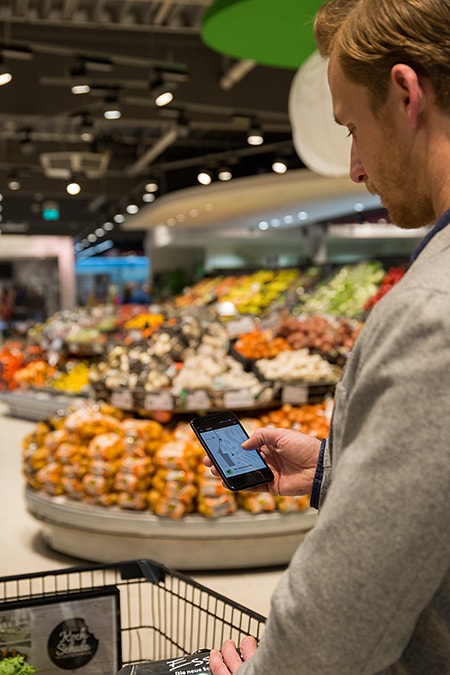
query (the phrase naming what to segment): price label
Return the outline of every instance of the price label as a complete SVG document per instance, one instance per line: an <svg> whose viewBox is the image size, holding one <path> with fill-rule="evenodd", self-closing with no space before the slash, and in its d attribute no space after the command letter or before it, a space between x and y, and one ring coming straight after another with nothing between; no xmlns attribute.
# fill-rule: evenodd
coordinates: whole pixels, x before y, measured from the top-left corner
<svg viewBox="0 0 450 675"><path fill-rule="evenodd" d="M205 390L196 390L187 394L186 399L186 408L189 410L200 410L207 409L211 407L211 402L209 396Z"/></svg>
<svg viewBox="0 0 450 675"><path fill-rule="evenodd" d="M144 404L144 408L147 410L172 410L174 406L173 401L172 395L168 392L150 392L145 395Z"/></svg>
<svg viewBox="0 0 450 675"><path fill-rule="evenodd" d="M241 389L239 390L231 390L224 392L224 406L227 408L240 408L253 407L255 403L255 399L254 396L249 389Z"/></svg>
<svg viewBox="0 0 450 675"><path fill-rule="evenodd" d="M261 322L261 330L274 330L278 327L281 322L281 318L279 312L273 312L269 316L262 319Z"/></svg>
<svg viewBox="0 0 450 675"><path fill-rule="evenodd" d="M252 332L255 328L255 322L253 318L249 317L242 317L242 318L228 322L226 326L229 337L235 337L239 335Z"/></svg>
<svg viewBox="0 0 450 675"><path fill-rule="evenodd" d="M297 385L285 385L282 390L282 403L293 404L302 404L307 403L309 396L309 389L307 385L295 384Z"/></svg>
<svg viewBox="0 0 450 675"><path fill-rule="evenodd" d="M126 410L130 410L134 408L133 393L129 390L118 390L111 393L110 401L111 405L120 409Z"/></svg>

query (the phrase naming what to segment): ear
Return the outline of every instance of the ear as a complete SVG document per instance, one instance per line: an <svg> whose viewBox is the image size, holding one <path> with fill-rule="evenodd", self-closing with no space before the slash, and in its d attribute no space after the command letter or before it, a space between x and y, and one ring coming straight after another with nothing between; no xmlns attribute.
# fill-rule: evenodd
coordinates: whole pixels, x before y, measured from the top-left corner
<svg viewBox="0 0 450 675"><path fill-rule="evenodd" d="M399 98L403 111L407 118L411 128L417 128L419 115L423 110L425 95L417 74L414 69L405 64L395 64L391 70L391 82L395 91Z"/></svg>

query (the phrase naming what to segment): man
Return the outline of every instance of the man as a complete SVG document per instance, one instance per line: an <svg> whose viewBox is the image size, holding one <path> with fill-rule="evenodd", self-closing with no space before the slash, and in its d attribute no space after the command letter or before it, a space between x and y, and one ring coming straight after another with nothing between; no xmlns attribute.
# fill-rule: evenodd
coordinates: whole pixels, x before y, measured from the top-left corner
<svg viewBox="0 0 450 675"><path fill-rule="evenodd" d="M210 664L213 675L359 675L448 675L450 671L450 520L448 502L450 491L450 4L448 0L331 0L318 11L314 31L321 54L329 58L329 80L336 122L345 126L352 137L350 176L355 181L364 181L370 191L379 194L394 223L406 229L436 223L413 257L413 262L401 282L373 309L354 348L336 392L330 436L321 443L295 431L259 429L243 447L259 447L276 476L268 490L284 494L312 493L312 504L319 508L318 522L299 547L273 595L270 614L258 648L250 636L241 643L242 660L231 640L210 655Z"/></svg>

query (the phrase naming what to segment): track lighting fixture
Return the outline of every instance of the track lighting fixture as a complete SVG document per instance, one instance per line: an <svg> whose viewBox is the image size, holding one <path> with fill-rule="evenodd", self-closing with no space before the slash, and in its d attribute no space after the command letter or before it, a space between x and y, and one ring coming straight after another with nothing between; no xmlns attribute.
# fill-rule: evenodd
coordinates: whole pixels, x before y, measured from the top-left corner
<svg viewBox="0 0 450 675"><path fill-rule="evenodd" d="M122 115L121 109L118 100L117 95L112 95L105 98L105 106L103 115L106 120L111 120L120 119Z"/></svg>
<svg viewBox="0 0 450 675"><path fill-rule="evenodd" d="M209 185L212 181L212 177L210 173L206 171L200 171L197 176L197 181L202 185Z"/></svg>
<svg viewBox="0 0 450 675"><path fill-rule="evenodd" d="M229 169L225 168L218 170L218 178L219 180L224 182L228 181L232 179L232 173Z"/></svg>
<svg viewBox="0 0 450 675"><path fill-rule="evenodd" d="M287 172L287 165L285 160L277 159L272 164L272 168L273 172L279 174L283 174Z"/></svg>
<svg viewBox="0 0 450 675"><path fill-rule="evenodd" d="M0 60L0 86L6 85L7 84L12 81L13 77L11 70L10 70L2 60Z"/></svg>
<svg viewBox="0 0 450 675"><path fill-rule="evenodd" d="M247 142L249 145L256 146L262 145L264 142L264 137L262 129L260 125L254 122L248 131L247 136Z"/></svg>
<svg viewBox="0 0 450 675"><path fill-rule="evenodd" d="M21 186L21 184L16 173L12 172L9 177L8 180L7 186L11 191L15 191L20 190Z"/></svg>
<svg viewBox="0 0 450 675"><path fill-rule="evenodd" d="M78 195L81 191L81 185L77 179L73 177L67 184L66 187L66 191L69 195L74 196Z"/></svg>
<svg viewBox="0 0 450 675"><path fill-rule="evenodd" d="M151 84L150 93L154 103L158 107L163 107L167 105L173 101L174 95L173 90L174 86L166 82L165 82L161 75L158 75Z"/></svg>

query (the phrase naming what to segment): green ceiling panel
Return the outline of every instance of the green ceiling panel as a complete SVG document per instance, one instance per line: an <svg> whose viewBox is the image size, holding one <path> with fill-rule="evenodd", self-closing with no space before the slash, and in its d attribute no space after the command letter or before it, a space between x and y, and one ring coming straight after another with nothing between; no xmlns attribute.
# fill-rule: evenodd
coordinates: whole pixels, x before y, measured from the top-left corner
<svg viewBox="0 0 450 675"><path fill-rule="evenodd" d="M237 59L251 59L262 65L297 69L314 50L313 25L314 15L324 0L217 0L204 13L202 28L202 41L212 49Z"/></svg>

